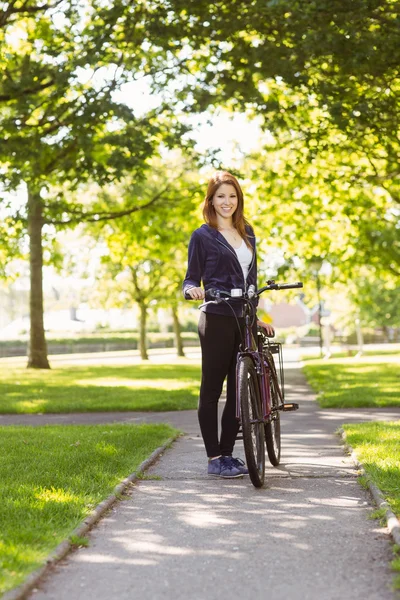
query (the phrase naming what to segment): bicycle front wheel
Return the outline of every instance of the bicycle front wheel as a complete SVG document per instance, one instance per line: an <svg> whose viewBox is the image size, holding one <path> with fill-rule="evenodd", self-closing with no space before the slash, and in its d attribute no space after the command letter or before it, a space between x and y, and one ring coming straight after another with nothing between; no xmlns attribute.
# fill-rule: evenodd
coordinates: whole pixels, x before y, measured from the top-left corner
<svg viewBox="0 0 400 600"><path fill-rule="evenodd" d="M279 465L281 453L281 437L280 416L280 412L278 409L279 403L279 399L276 387L277 383L271 374L270 376L271 407L272 409L269 422L265 424L265 440L269 459L272 465L275 466Z"/></svg>
<svg viewBox="0 0 400 600"><path fill-rule="evenodd" d="M246 356L239 359L238 368L238 392L241 411L241 416L244 448L250 479L255 487L260 487L264 484L265 470L265 446L264 427L261 403L257 375L254 365L250 357Z"/></svg>

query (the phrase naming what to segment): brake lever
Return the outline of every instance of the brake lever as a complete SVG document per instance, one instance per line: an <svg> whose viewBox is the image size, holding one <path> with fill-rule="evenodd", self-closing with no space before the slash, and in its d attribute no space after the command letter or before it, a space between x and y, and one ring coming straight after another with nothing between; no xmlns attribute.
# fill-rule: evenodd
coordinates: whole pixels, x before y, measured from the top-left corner
<svg viewBox="0 0 400 600"><path fill-rule="evenodd" d="M199 305L198 309L202 309L201 308L210 304L219 304L222 300L222 299L220 300L213 300L207 301Z"/></svg>

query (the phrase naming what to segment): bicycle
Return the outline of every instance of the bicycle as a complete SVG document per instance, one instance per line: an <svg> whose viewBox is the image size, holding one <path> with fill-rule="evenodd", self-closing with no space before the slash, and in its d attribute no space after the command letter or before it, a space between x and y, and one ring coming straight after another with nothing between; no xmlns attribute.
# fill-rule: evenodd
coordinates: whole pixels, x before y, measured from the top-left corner
<svg viewBox="0 0 400 600"><path fill-rule="evenodd" d="M252 329L256 312L251 300L268 290L294 289L304 287L300 281L294 284L278 284L273 280L269 280L265 286L256 291L254 286L249 286L247 292L237 288L230 292L214 289L206 290L206 297L213 298L201 305L224 302L229 303L231 299L242 301L244 305L244 330L237 358L236 377L236 415L241 425L238 436L243 442L249 475L253 485L258 488L263 486L265 478L265 445L271 465L276 466L280 463L281 448L280 411L295 411L300 407L295 403L284 403L284 375L282 353L282 344L275 342L271 342L266 335L259 330L255 341ZM279 362L279 371L277 371L273 355L277 353Z"/></svg>

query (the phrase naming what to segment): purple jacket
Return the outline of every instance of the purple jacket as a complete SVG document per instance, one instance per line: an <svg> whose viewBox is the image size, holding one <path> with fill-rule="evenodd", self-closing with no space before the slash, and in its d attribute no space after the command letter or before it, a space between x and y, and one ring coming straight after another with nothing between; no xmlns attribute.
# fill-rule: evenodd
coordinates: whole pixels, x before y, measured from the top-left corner
<svg viewBox="0 0 400 600"><path fill-rule="evenodd" d="M256 242L253 230L250 226L246 226L246 231L253 250L253 257L246 280L244 279L243 272L234 248L229 244L221 233L204 223L202 226L194 231L191 237L188 250L188 267L183 286L183 294L192 287L200 287L201 281L206 292L210 287L230 292L231 289L238 288L245 290L252 284L257 288L257 269ZM208 305L201 310L211 313L232 316L232 310L225 303ZM243 315L243 305L241 301L233 300L229 302L238 317ZM257 305L257 299L253 303Z"/></svg>

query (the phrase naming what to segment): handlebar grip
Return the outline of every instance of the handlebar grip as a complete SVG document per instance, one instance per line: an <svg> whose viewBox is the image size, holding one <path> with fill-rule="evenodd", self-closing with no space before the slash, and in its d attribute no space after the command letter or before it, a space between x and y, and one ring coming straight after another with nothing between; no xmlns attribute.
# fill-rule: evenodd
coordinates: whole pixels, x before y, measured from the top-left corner
<svg viewBox="0 0 400 600"><path fill-rule="evenodd" d="M215 299L217 296L218 298L218 290L217 290L213 288L209 288L211 289L205 291L205 299ZM187 290L184 294L184 298L187 300L193 300L193 299L189 294Z"/></svg>
<svg viewBox="0 0 400 600"><path fill-rule="evenodd" d="M303 283L301 282L296 282L298 283L290 284L283 284L278 286L280 290L281 289L290 289L303 288Z"/></svg>
<svg viewBox="0 0 400 600"><path fill-rule="evenodd" d="M293 284L279 284L274 282L276 281L270 280L272 281L268 281L267 285L261 288L257 291L257 296L259 296L265 291L277 290L288 289L302 288L303 287L303 283L302 282L298 282Z"/></svg>

